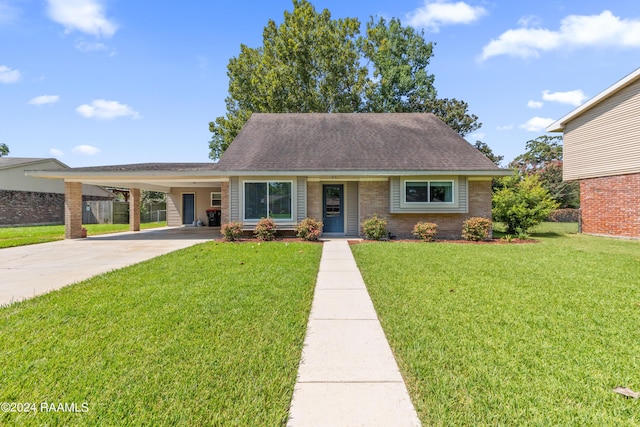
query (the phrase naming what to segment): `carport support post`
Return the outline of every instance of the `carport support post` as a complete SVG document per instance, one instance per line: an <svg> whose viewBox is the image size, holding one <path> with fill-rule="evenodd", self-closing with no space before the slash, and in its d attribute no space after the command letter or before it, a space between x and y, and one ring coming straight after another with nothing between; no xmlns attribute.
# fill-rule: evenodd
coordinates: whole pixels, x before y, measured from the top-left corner
<svg viewBox="0 0 640 427"><path fill-rule="evenodd" d="M129 217L130 231L140 231L140 215L141 197L141 193L140 189L136 188L130 188L129 207Z"/></svg>
<svg viewBox="0 0 640 427"><path fill-rule="evenodd" d="M65 219L65 239L74 239L82 237L82 183L78 182L65 182L65 201L64 205Z"/></svg>

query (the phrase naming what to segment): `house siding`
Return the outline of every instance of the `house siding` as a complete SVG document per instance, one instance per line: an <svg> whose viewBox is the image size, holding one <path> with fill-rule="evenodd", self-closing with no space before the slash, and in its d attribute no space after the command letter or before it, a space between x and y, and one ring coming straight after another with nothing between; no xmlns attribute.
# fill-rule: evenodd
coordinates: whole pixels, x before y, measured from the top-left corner
<svg viewBox="0 0 640 427"><path fill-rule="evenodd" d="M230 207L230 221L242 221L240 214L240 200L239 177L232 177L229 181Z"/></svg>
<svg viewBox="0 0 640 427"><path fill-rule="evenodd" d="M581 232L588 234L634 238L640 238L640 173L634 174L584 179L580 181L581 215Z"/></svg>
<svg viewBox="0 0 640 427"><path fill-rule="evenodd" d="M570 180L627 174L640 173L640 106L640 79L610 97L601 102L566 124L564 131L564 180Z"/></svg>
<svg viewBox="0 0 640 427"><path fill-rule="evenodd" d="M306 177L297 177L297 204L296 208L297 216L297 222L301 221L307 217L307 192L306 185L307 181Z"/></svg>
<svg viewBox="0 0 640 427"><path fill-rule="evenodd" d="M359 183L352 181L346 183L345 190L346 190L345 199L346 207L345 211L346 215L346 223L345 234L348 236L359 236L359 224L358 220L359 218L358 211L359 213L358 201L358 191Z"/></svg>

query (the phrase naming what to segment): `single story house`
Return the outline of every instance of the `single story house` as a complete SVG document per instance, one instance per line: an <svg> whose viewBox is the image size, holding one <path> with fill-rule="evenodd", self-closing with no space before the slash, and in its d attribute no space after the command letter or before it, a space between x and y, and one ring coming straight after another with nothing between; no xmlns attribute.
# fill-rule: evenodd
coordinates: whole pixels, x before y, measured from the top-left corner
<svg viewBox="0 0 640 427"><path fill-rule="evenodd" d="M581 232L588 234L640 239L640 67L546 128L547 132L564 132L564 157L563 180L578 180L580 184Z"/></svg>
<svg viewBox="0 0 640 427"><path fill-rule="evenodd" d="M28 172L33 176L64 179L67 186L67 238L79 237L77 192L81 183L131 188L132 201L139 198L139 188L167 192L167 221L170 226L206 221L207 209L219 209L222 223L239 220L249 230L263 217L272 217L280 229L290 229L307 216L324 221L323 234L333 236L359 236L363 220L375 214L388 218L390 231L399 237L410 237L413 226L420 220L438 223L440 237L459 239L464 219L478 216L491 218L491 179L512 173L499 168L437 117L431 113L335 114L311 113L278 114L253 114L218 162L202 163L157 163L77 168L62 170ZM131 209L131 229L139 229L139 214Z"/></svg>
<svg viewBox="0 0 640 427"><path fill-rule="evenodd" d="M0 226L64 224L64 203L65 185L63 179L53 180L30 176L25 176L25 171L31 169L70 169L67 165L53 158L36 158L0 157ZM91 201L102 201L111 202L115 195L100 187L92 185L82 185L82 200L86 202Z"/></svg>

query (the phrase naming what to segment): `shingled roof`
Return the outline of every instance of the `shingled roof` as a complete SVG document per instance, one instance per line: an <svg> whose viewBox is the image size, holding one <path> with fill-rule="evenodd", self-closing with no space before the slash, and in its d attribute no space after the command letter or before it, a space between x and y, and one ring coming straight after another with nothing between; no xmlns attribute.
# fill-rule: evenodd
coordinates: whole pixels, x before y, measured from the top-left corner
<svg viewBox="0 0 640 427"><path fill-rule="evenodd" d="M253 114L221 158L216 169L220 172L247 172L251 171L280 172L322 171L403 172L407 171L496 172L500 174L501 170L436 116L430 113L344 113L332 114L310 113Z"/></svg>

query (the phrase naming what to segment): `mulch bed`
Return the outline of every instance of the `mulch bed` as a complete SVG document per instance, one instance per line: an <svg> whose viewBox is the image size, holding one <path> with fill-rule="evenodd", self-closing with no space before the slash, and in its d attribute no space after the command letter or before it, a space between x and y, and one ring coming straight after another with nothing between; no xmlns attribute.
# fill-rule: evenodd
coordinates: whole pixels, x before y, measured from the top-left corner
<svg viewBox="0 0 640 427"><path fill-rule="evenodd" d="M492 244L518 244L539 243L539 240L529 239L519 239L515 238L509 241L503 239L495 238L493 239L480 241L454 240L436 240L432 242L423 242L422 240L414 239L394 239L381 241L391 243L397 242L410 243L440 243L449 244L447 243L460 244L491 245ZM348 240L349 244L357 244L367 242L373 242L373 240Z"/></svg>

